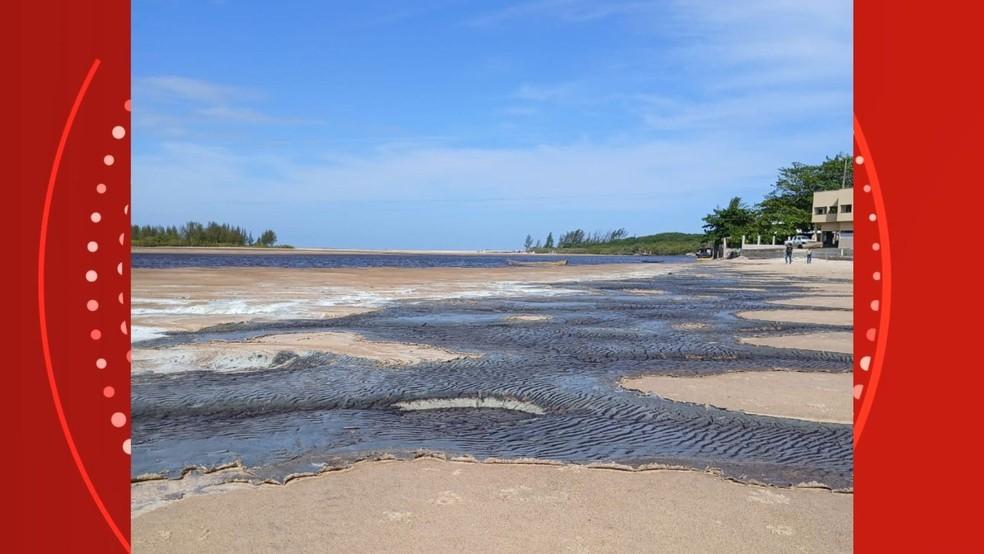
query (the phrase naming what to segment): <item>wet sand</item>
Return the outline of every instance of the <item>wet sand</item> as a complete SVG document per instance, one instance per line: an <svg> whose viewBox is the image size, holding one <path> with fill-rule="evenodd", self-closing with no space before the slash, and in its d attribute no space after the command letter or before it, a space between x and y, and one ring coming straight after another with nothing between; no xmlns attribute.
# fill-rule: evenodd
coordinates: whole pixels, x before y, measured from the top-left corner
<svg viewBox="0 0 984 554"><path fill-rule="evenodd" d="M284 318L331 318L374 310L392 301L456 298L478 298L535 292L545 284L596 280L654 276L681 269L671 264L601 264L576 266L475 268L347 268L343 269L241 268L134 269L133 274L133 322L136 340L151 338L167 331L193 331L220 324Z"/></svg>
<svg viewBox="0 0 984 554"><path fill-rule="evenodd" d="M630 472L572 466L467 463L422 459L414 461L361 463L349 470L298 480L283 486L226 486L225 493L189 498L133 518L133 545L136 552L437 552L673 551L730 552L848 552L852 551L853 495L806 488L780 489L735 483L710 474L692 471L651 470Z"/></svg>
<svg viewBox="0 0 984 554"><path fill-rule="evenodd" d="M736 552L795 551L848 552L852 547L852 495L812 489L766 487L737 483L702 472L657 470L629 472L554 465L480 464L420 460L411 462L364 462L351 469L276 485L257 486L219 481L205 494L162 504L151 503L133 519L134 549L147 552L320 551L409 551L413 552L478 551L673 551L687 549ZM738 260L689 267L641 264L521 268L415 268L317 269L234 268L134 270L134 292L134 324L164 330L196 330L213 324L285 318L331 317L373 310L393 300L487 297L534 289L538 284L648 277L669 272L735 270L753 275L757 281L782 283L792 276L804 276L803 286L824 295L851 295L851 263L818 260L809 265ZM839 383L822 383L824 373L802 374L819 379L808 384L775 371L748 373L744 381L703 377L695 392L678 378L644 377L634 388L688 402L708 403L727 409L821 421L844 421ZM464 355L421 345L415 354L403 343L367 343L349 332L348 337L312 338L304 347L332 353L399 358L395 363L412 363L414 356ZM851 333L834 332L765 337L742 337L739 342L769 346L851 353ZM297 336L266 336L248 345L267 354L287 344L300 351ZM184 490L174 481L135 483L134 493L168 485ZM673 328L700 333L705 323L674 323ZM513 317L516 326L543 320L533 315ZM784 402L754 404L767 396L785 396ZM677 396L672 396L665 379L676 379ZM821 420L824 409L835 415ZM654 294L635 288L633 294Z"/></svg>
<svg viewBox="0 0 984 554"><path fill-rule="evenodd" d="M853 418L853 376L849 373L828 373L773 370L769 371L741 371L709 376L679 377L671 376L643 376L621 380L622 387L673 400L710 405L720 408L740 411L751 414L833 423L850 424Z"/></svg>
<svg viewBox="0 0 984 554"><path fill-rule="evenodd" d="M239 371L252 368L268 368L275 365L278 354L285 351L291 352L296 356L305 356L314 353L325 353L348 356L376 361L384 365L395 366L427 362L440 362L476 356L468 353L454 352L425 345L407 343L368 340L355 332L309 332L266 335L242 342L213 342L182 345L161 349L138 348L134 350L134 374L151 372L166 373L203 369L215 371Z"/></svg>
<svg viewBox="0 0 984 554"><path fill-rule="evenodd" d="M230 254L235 255L305 255L350 254L385 255L404 255L408 254L423 255L503 255L526 256L522 253L502 251L419 249L354 249L303 247L290 248L274 247L133 247L131 252L141 254L181 254L214 255Z"/></svg>

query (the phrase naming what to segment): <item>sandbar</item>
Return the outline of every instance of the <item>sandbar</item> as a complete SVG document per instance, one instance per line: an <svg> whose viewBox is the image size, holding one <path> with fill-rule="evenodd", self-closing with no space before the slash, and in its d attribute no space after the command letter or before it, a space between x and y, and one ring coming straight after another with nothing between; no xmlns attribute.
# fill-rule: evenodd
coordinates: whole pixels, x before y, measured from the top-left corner
<svg viewBox="0 0 984 554"><path fill-rule="evenodd" d="M751 414L833 423L850 424L853 419L853 377L850 372L836 373L767 370L763 371L741 371L705 376L642 376L622 379L622 387L677 401L711 405L720 408L740 411Z"/></svg>

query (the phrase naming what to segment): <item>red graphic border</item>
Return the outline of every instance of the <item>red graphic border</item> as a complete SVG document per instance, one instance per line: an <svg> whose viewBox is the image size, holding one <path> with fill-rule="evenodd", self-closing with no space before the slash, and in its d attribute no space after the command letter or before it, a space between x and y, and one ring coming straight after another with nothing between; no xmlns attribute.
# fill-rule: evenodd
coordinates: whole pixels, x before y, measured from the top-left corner
<svg viewBox="0 0 984 554"><path fill-rule="evenodd" d="M3 538L5 550L15 552L130 552L129 295L130 111L130 4L119 0L82 0L69 2L11 2L0 8L4 51L12 54L11 79L0 88L4 121L14 124L3 149L3 167L11 173L5 181L6 214L17 217L17 235L8 243L11 256L0 275L19 316L3 334L5 352L13 353L18 362L6 385L13 397L0 404L12 431L9 454L5 443L4 472L9 488Z"/></svg>
<svg viewBox="0 0 984 554"><path fill-rule="evenodd" d="M6 269L0 273L16 317L2 318L4 349L18 364L5 384L11 396L0 407L11 432L3 457L4 475L10 479L3 539L8 551L129 551L129 198L130 146L115 130L129 132L130 66L130 4L122 0L15 1L0 8L0 39L13 62L1 92L0 108L13 130L3 134L4 201L17 230ZM979 480L948 469L973 437L982 382L975 353L981 300L973 244L958 251L939 235L960 239L980 235L972 210L984 204L975 169L981 148L983 86L967 80L968 68L979 66L979 23L984 20L984 5L977 3L943 6L868 0L855 3L855 131L857 183L872 191L856 190L856 362L856 550L866 551L938 549L979 543L975 501L983 490Z"/></svg>

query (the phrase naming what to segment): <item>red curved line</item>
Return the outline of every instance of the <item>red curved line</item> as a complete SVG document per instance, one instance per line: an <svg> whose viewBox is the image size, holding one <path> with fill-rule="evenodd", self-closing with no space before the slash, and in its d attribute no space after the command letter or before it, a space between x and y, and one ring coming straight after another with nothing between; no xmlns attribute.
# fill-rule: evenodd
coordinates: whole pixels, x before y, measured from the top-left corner
<svg viewBox="0 0 984 554"><path fill-rule="evenodd" d="M67 140L84 97L101 62L99 59L94 59L74 101L63 128L50 171L42 214L38 250L38 306L42 349L50 391L61 429L75 464L91 498L116 537L127 552L132 551L129 542L117 525L99 495L86 469L69 428L54 375L47 327L45 293L45 279L47 235L52 201L57 175Z"/></svg>
<svg viewBox="0 0 984 554"><path fill-rule="evenodd" d="M856 448L870 413L881 374L888 336L891 306L892 276L889 237L885 208L880 186L870 150L856 115L854 121L854 129L861 155L868 166L868 174L877 216L881 254L881 267L882 297L880 301L880 314L878 336L873 357L870 377L858 411L858 417L854 427L854 447Z"/></svg>

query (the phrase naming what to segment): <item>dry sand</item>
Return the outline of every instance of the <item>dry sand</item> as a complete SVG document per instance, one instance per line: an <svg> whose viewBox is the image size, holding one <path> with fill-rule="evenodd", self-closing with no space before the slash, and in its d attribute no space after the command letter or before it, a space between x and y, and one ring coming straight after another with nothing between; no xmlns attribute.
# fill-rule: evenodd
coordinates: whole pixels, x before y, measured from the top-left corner
<svg viewBox="0 0 984 554"><path fill-rule="evenodd" d="M733 270L749 275L759 281L774 281L778 283L788 283L790 277L798 277L797 285L816 291L816 295L799 298L777 300L773 302L807 307L812 306L851 309L853 290L853 262L816 259L811 265L798 258L793 264L785 264L782 259L753 260L740 258L736 260L720 262L709 262L707 266ZM824 351L852 354L853 350L853 334L849 332L822 332L804 334L740 338L741 342L754 345ZM739 316L762 320L824 324L849 325L853 324L853 313L848 311L816 310L763 310L738 314Z"/></svg>
<svg viewBox="0 0 984 554"><path fill-rule="evenodd" d="M621 383L623 387L673 400L714 406L720 408L740 411L751 414L834 423L851 424L853 419L853 377L851 373L829 373L774 370L770 371L742 371L715 375L679 377L669 376L645 376L623 379Z"/></svg>
<svg viewBox="0 0 984 554"><path fill-rule="evenodd" d="M403 365L424 362L437 362L478 356L474 354L454 352L425 345L394 342L368 340L356 333L335 331L277 334L258 337L242 342L214 342L180 345L159 349L135 349L133 355L133 373L153 372L166 373L203 369L217 371L240 371L246 369L271 367L279 352L292 352L298 355L305 355L313 353L328 353L368 359L387 365Z"/></svg>
<svg viewBox="0 0 984 554"><path fill-rule="evenodd" d="M810 281L808 277L815 276L821 279L840 278L853 279L853 261L815 259L811 264L806 264L804 260L797 259L791 264L785 264L782 258L758 259L739 258L734 260L704 262L707 266L718 265L744 272L764 274L771 276L800 276L805 277L804 284Z"/></svg>
<svg viewBox="0 0 984 554"><path fill-rule="evenodd" d="M833 352L849 354L853 354L853 334L849 332L821 332L790 335L784 335L760 337L743 337L739 339L742 343L780 348L787 348Z"/></svg>
<svg viewBox="0 0 984 554"><path fill-rule="evenodd" d="M745 319L797 323L849 326L853 324L853 312L845 310L759 310L738 312L736 315Z"/></svg>
<svg viewBox="0 0 984 554"><path fill-rule="evenodd" d="M733 552L848 552L852 551L853 495L806 488L784 489L737 484L710 474L690 471L651 470L631 472L570 466L466 463L421 459L415 461L362 463L349 470L298 480L285 485L244 486L219 494L186 498L133 519L133 545L135 552L421 552L645 552L666 551Z"/></svg>
<svg viewBox="0 0 984 554"><path fill-rule="evenodd" d="M771 304L806 307L833 308L852 310L853 308L853 296L826 296L817 294L808 297L798 298L792 298L770 301Z"/></svg>

